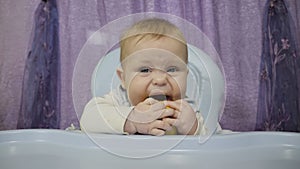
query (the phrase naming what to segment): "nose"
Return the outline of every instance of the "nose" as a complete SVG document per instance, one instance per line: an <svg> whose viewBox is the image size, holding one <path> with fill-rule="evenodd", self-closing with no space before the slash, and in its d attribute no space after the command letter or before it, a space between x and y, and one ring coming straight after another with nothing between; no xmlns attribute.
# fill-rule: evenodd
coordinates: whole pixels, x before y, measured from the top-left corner
<svg viewBox="0 0 300 169"><path fill-rule="evenodd" d="M167 84L167 73L161 70L154 70L152 73L152 84L159 86L162 86Z"/></svg>

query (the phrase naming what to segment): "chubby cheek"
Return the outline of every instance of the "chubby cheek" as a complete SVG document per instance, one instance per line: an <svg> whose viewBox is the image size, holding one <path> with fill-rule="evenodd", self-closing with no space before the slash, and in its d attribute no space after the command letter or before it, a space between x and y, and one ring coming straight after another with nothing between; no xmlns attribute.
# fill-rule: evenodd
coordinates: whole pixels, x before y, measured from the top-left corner
<svg viewBox="0 0 300 169"><path fill-rule="evenodd" d="M135 106L139 103L143 101L147 97L146 92L146 85L145 80L142 80L137 77L133 77L129 83L127 83L127 92L129 100L131 104L131 105Z"/></svg>
<svg viewBox="0 0 300 169"><path fill-rule="evenodd" d="M174 78L172 83L174 84L172 85L173 87L174 100L183 99L185 97L186 89L186 82L187 78L185 77L176 77L178 78Z"/></svg>

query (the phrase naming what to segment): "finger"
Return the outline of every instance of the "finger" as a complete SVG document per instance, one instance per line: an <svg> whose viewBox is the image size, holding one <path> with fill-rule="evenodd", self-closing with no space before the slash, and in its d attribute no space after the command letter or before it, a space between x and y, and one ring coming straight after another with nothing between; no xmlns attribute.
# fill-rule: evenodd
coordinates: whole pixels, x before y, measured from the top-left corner
<svg viewBox="0 0 300 169"><path fill-rule="evenodd" d="M177 123L178 125L178 119L170 118L164 118L163 120L164 122L169 124L171 126L176 126Z"/></svg>
<svg viewBox="0 0 300 169"><path fill-rule="evenodd" d="M171 117L174 116L175 111L173 110L175 109L165 109L158 111L154 112L156 117L158 118L156 119L162 119L167 117Z"/></svg>
<svg viewBox="0 0 300 169"><path fill-rule="evenodd" d="M164 101L164 105L167 107L177 110L180 110L181 109L180 104L177 103L179 102L171 101Z"/></svg>
<svg viewBox="0 0 300 169"><path fill-rule="evenodd" d="M181 111L175 110L174 109L174 113L173 117L175 118L179 118L180 114L181 116Z"/></svg>
<svg viewBox="0 0 300 169"><path fill-rule="evenodd" d="M152 98L147 98L147 100L146 98L144 102L149 105L152 105L158 102L160 102Z"/></svg>
<svg viewBox="0 0 300 169"><path fill-rule="evenodd" d="M184 106L185 102L186 101L180 100L176 100L178 101L164 101L164 105L167 107L168 107L178 110L182 110Z"/></svg>
<svg viewBox="0 0 300 169"><path fill-rule="evenodd" d="M157 120L155 121L151 124L152 129L153 128L155 128L160 129L166 131L173 129L172 128L172 126L168 123L165 121L161 120Z"/></svg>
<svg viewBox="0 0 300 169"><path fill-rule="evenodd" d="M161 136L165 135L165 131L161 129L153 128L155 129L151 129L149 134L152 135L157 136Z"/></svg>
<svg viewBox="0 0 300 169"><path fill-rule="evenodd" d="M161 110L166 108L165 104L162 102L157 102L151 105L151 109L152 111L156 111Z"/></svg>

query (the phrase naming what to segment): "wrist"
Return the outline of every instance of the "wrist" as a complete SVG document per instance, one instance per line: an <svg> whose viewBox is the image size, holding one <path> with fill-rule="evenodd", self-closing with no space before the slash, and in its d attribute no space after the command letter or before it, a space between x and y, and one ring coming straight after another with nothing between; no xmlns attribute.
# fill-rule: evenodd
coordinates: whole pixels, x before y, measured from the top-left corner
<svg viewBox="0 0 300 169"><path fill-rule="evenodd" d="M196 119L192 127L188 133L188 135L195 135L199 127L198 119Z"/></svg>
<svg viewBox="0 0 300 169"><path fill-rule="evenodd" d="M135 110L133 109L129 114L125 122L124 127L124 132L126 132L130 134L133 134L137 133L137 129L136 128L133 121L129 120L130 119L131 119L132 112Z"/></svg>
<svg viewBox="0 0 300 169"><path fill-rule="evenodd" d="M127 119L124 126L124 132L126 132L130 134L135 134L137 132L135 126L132 121L131 121Z"/></svg>

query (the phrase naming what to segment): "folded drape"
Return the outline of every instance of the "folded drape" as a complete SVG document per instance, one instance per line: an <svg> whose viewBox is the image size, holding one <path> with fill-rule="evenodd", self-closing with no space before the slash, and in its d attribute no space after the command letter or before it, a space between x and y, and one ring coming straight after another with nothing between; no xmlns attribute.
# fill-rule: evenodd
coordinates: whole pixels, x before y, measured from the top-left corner
<svg viewBox="0 0 300 169"><path fill-rule="evenodd" d="M50 0L48 1L41 1L36 11L34 20L35 24L32 35L33 35L33 39L30 50L28 53L24 72L21 104L18 121L17 128L60 128L60 77L60 60L58 26L58 13L56 4L56 0Z"/></svg>
<svg viewBox="0 0 300 169"><path fill-rule="evenodd" d="M264 17L263 30L263 49L261 58L260 77L260 85L258 103L256 130L287 131L300 131L300 58L299 51L297 48L297 38L292 19L286 6L284 0L268 0L266 4Z"/></svg>

